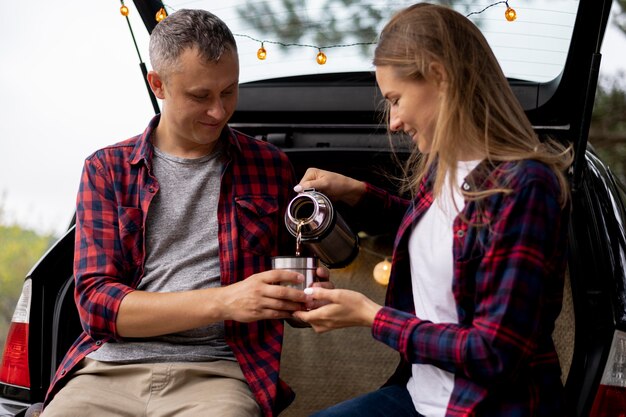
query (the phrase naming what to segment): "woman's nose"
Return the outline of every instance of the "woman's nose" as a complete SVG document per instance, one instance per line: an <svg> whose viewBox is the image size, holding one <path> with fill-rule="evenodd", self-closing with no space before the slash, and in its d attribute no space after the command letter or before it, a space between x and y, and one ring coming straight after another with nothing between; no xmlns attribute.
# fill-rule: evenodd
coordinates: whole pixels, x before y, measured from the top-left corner
<svg viewBox="0 0 626 417"><path fill-rule="evenodd" d="M389 127L391 131L396 132L401 130L402 128L402 124L401 120L397 117L396 113L393 109L390 111L389 118L390 116L389 123Z"/></svg>

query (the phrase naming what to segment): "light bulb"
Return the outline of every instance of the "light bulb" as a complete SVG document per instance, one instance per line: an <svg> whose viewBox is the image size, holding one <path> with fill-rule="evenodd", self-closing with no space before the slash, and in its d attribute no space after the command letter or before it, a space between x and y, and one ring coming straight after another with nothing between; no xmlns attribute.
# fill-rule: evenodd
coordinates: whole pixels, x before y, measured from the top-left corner
<svg viewBox="0 0 626 417"><path fill-rule="evenodd" d="M511 22L515 20L516 20L516 12L513 8L509 7L508 6L505 12L505 17L507 21Z"/></svg>
<svg viewBox="0 0 626 417"><path fill-rule="evenodd" d="M259 49L258 48L257 54L257 58L260 60L265 60L267 56L267 52L263 45L263 43Z"/></svg>
<svg viewBox="0 0 626 417"><path fill-rule="evenodd" d="M324 65L327 61L327 56L320 50L316 57L316 60L319 65Z"/></svg>
<svg viewBox="0 0 626 417"><path fill-rule="evenodd" d="M391 264L386 257L384 260L376 264L373 270L373 276L376 282L382 285L388 285L390 277Z"/></svg>
<svg viewBox="0 0 626 417"><path fill-rule="evenodd" d="M127 6L123 5L120 8L120 13L124 16L128 16L129 14L129 10Z"/></svg>
<svg viewBox="0 0 626 417"><path fill-rule="evenodd" d="M167 14L164 8L160 8L160 9L156 14L155 18L157 22L161 22L163 20L167 17Z"/></svg>

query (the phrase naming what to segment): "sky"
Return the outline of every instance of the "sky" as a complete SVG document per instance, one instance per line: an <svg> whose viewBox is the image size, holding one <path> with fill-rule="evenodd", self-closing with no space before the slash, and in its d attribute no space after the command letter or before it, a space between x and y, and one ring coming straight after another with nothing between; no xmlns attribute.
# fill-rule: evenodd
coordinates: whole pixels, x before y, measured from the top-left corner
<svg viewBox="0 0 626 417"><path fill-rule="evenodd" d="M61 235L67 228L73 214L76 193L84 158L97 149L141 133L154 113L139 68L139 61L126 21L119 13L119 0L67 0L60 2L41 0L2 1L0 17L0 207L3 224L17 224L40 232ZM602 76L626 72L626 37L609 24L603 47ZM132 26L141 51L147 51L148 34L129 0ZM148 66L148 56L141 56Z"/></svg>

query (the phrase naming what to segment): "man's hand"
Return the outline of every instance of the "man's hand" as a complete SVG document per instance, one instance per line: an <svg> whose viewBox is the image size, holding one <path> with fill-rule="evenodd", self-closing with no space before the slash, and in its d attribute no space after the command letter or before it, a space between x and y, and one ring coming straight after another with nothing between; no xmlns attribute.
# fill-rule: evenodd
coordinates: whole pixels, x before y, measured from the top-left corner
<svg viewBox="0 0 626 417"><path fill-rule="evenodd" d="M292 271L284 270L269 270L251 276L244 280L222 288L222 292L219 298L223 316L227 319L243 322L249 322L266 319L272 319L291 318L294 311L302 310L307 298L303 291L277 284L284 283L300 283L305 279L302 275Z"/></svg>

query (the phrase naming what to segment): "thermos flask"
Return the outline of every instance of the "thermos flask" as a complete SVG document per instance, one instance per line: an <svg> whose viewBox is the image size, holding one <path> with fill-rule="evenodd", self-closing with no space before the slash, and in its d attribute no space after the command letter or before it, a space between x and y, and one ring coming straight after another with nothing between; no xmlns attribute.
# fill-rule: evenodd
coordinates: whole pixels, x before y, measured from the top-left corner
<svg viewBox="0 0 626 417"><path fill-rule="evenodd" d="M323 194L312 189L305 189L292 199L287 208L285 215L285 224L290 233L296 237L298 246L303 245L310 249L327 268L341 268L352 262L358 254L359 250L357 234L353 233L327 197Z"/></svg>

